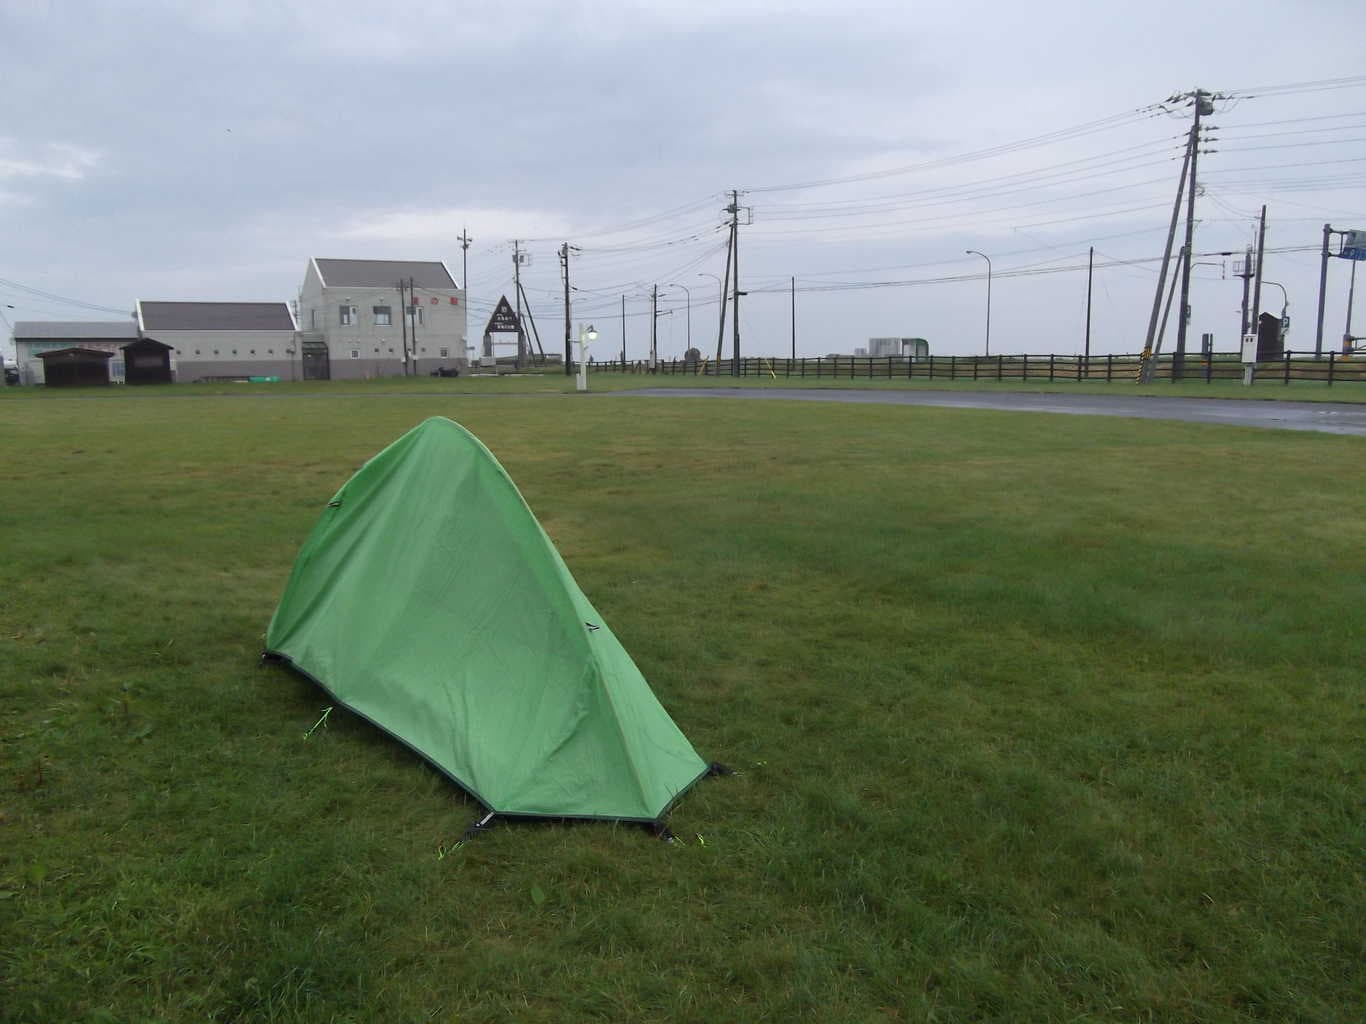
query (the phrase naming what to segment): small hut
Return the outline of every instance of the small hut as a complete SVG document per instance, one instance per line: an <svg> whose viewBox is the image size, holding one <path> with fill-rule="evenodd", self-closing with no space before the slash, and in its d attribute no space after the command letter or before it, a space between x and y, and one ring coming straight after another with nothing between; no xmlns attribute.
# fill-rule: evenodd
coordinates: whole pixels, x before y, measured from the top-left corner
<svg viewBox="0 0 1366 1024"><path fill-rule="evenodd" d="M124 354L125 368L124 375L125 383L130 385L139 384L171 383L173 379L170 361L172 347L150 338L141 338L136 341L120 346Z"/></svg>
<svg viewBox="0 0 1366 1024"><path fill-rule="evenodd" d="M105 385L110 383L109 361L115 353L77 347L69 347L40 353L38 357L43 361L45 385L51 387L61 387Z"/></svg>

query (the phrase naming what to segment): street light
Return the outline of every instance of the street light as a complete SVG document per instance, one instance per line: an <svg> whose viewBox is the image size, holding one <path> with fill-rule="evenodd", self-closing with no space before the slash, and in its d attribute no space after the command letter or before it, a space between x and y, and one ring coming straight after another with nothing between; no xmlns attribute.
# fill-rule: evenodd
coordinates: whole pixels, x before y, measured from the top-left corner
<svg viewBox="0 0 1366 1024"><path fill-rule="evenodd" d="M579 347L579 364L575 391L584 392L588 391L587 376L587 364L586 351L589 344L597 340L598 334L594 326L580 324L578 337Z"/></svg>
<svg viewBox="0 0 1366 1024"><path fill-rule="evenodd" d="M965 254L981 256L987 263L988 268L987 287L986 326L985 355L989 357L990 353L990 321L991 299L991 286L992 268L990 258L980 251L974 250L965 250Z"/></svg>
<svg viewBox="0 0 1366 1024"><path fill-rule="evenodd" d="M687 349L691 350L692 346L691 337L691 306L690 289L683 285L678 283L669 283L664 286L667 287L671 286L680 288L685 291L687 308Z"/></svg>

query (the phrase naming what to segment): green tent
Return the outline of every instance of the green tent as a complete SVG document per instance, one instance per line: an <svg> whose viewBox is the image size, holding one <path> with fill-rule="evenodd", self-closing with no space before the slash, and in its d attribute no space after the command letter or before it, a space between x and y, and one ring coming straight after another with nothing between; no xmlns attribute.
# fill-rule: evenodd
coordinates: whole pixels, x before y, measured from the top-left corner
<svg viewBox="0 0 1366 1024"><path fill-rule="evenodd" d="M492 814L658 821L678 797L709 770L659 702L635 664L582 592L506 471L476 437L451 420L431 417L368 461L331 499L299 555L267 633L266 656L284 661L319 684L337 701L409 746L477 798Z"/></svg>

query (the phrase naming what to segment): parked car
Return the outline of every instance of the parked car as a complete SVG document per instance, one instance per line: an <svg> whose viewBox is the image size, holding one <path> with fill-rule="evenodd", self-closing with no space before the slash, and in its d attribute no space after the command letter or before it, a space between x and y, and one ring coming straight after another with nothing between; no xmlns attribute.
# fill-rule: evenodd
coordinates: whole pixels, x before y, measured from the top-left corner
<svg viewBox="0 0 1366 1024"><path fill-rule="evenodd" d="M20 375L17 365L0 357L0 364L3 368L3 377L5 385L18 385L20 382Z"/></svg>

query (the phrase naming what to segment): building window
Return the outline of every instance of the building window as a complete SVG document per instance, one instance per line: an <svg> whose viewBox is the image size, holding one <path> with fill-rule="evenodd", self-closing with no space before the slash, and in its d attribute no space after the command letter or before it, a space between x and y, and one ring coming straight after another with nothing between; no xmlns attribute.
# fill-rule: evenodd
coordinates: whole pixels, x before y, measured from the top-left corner
<svg viewBox="0 0 1366 1024"><path fill-rule="evenodd" d="M441 348L439 351L441 358L447 358L449 354L448 348Z"/></svg>
<svg viewBox="0 0 1366 1024"><path fill-rule="evenodd" d="M238 354L238 350L234 349L230 351L232 355L235 356Z"/></svg>
<svg viewBox="0 0 1366 1024"><path fill-rule="evenodd" d="M388 351L391 355L394 351L394 349L391 345L388 349Z"/></svg>
<svg viewBox="0 0 1366 1024"><path fill-rule="evenodd" d="M194 356L200 356L201 354L200 350L195 350L194 354L196 355Z"/></svg>
<svg viewBox="0 0 1366 1024"><path fill-rule="evenodd" d="M219 350L213 350L213 354L214 356L218 356L220 354Z"/></svg>
<svg viewBox="0 0 1366 1024"><path fill-rule="evenodd" d="M250 355L256 355L256 350L252 349L248 351Z"/></svg>
<svg viewBox="0 0 1366 1024"><path fill-rule="evenodd" d="M419 326L423 324L423 308L419 305L407 306L408 322L410 326Z"/></svg>
<svg viewBox="0 0 1366 1024"><path fill-rule="evenodd" d="M269 356L273 356L273 349L269 349L268 348L267 353Z"/></svg>
<svg viewBox="0 0 1366 1024"><path fill-rule="evenodd" d="M351 349L351 358L355 359L359 358L360 354L358 349Z"/></svg>
<svg viewBox="0 0 1366 1024"><path fill-rule="evenodd" d="M378 326L392 326L392 307L387 305L383 306L373 306L374 325Z"/></svg>
<svg viewBox="0 0 1366 1024"><path fill-rule="evenodd" d="M343 326L350 326L355 323L357 310L355 306L351 305L342 305L339 310L340 314L340 324Z"/></svg>

